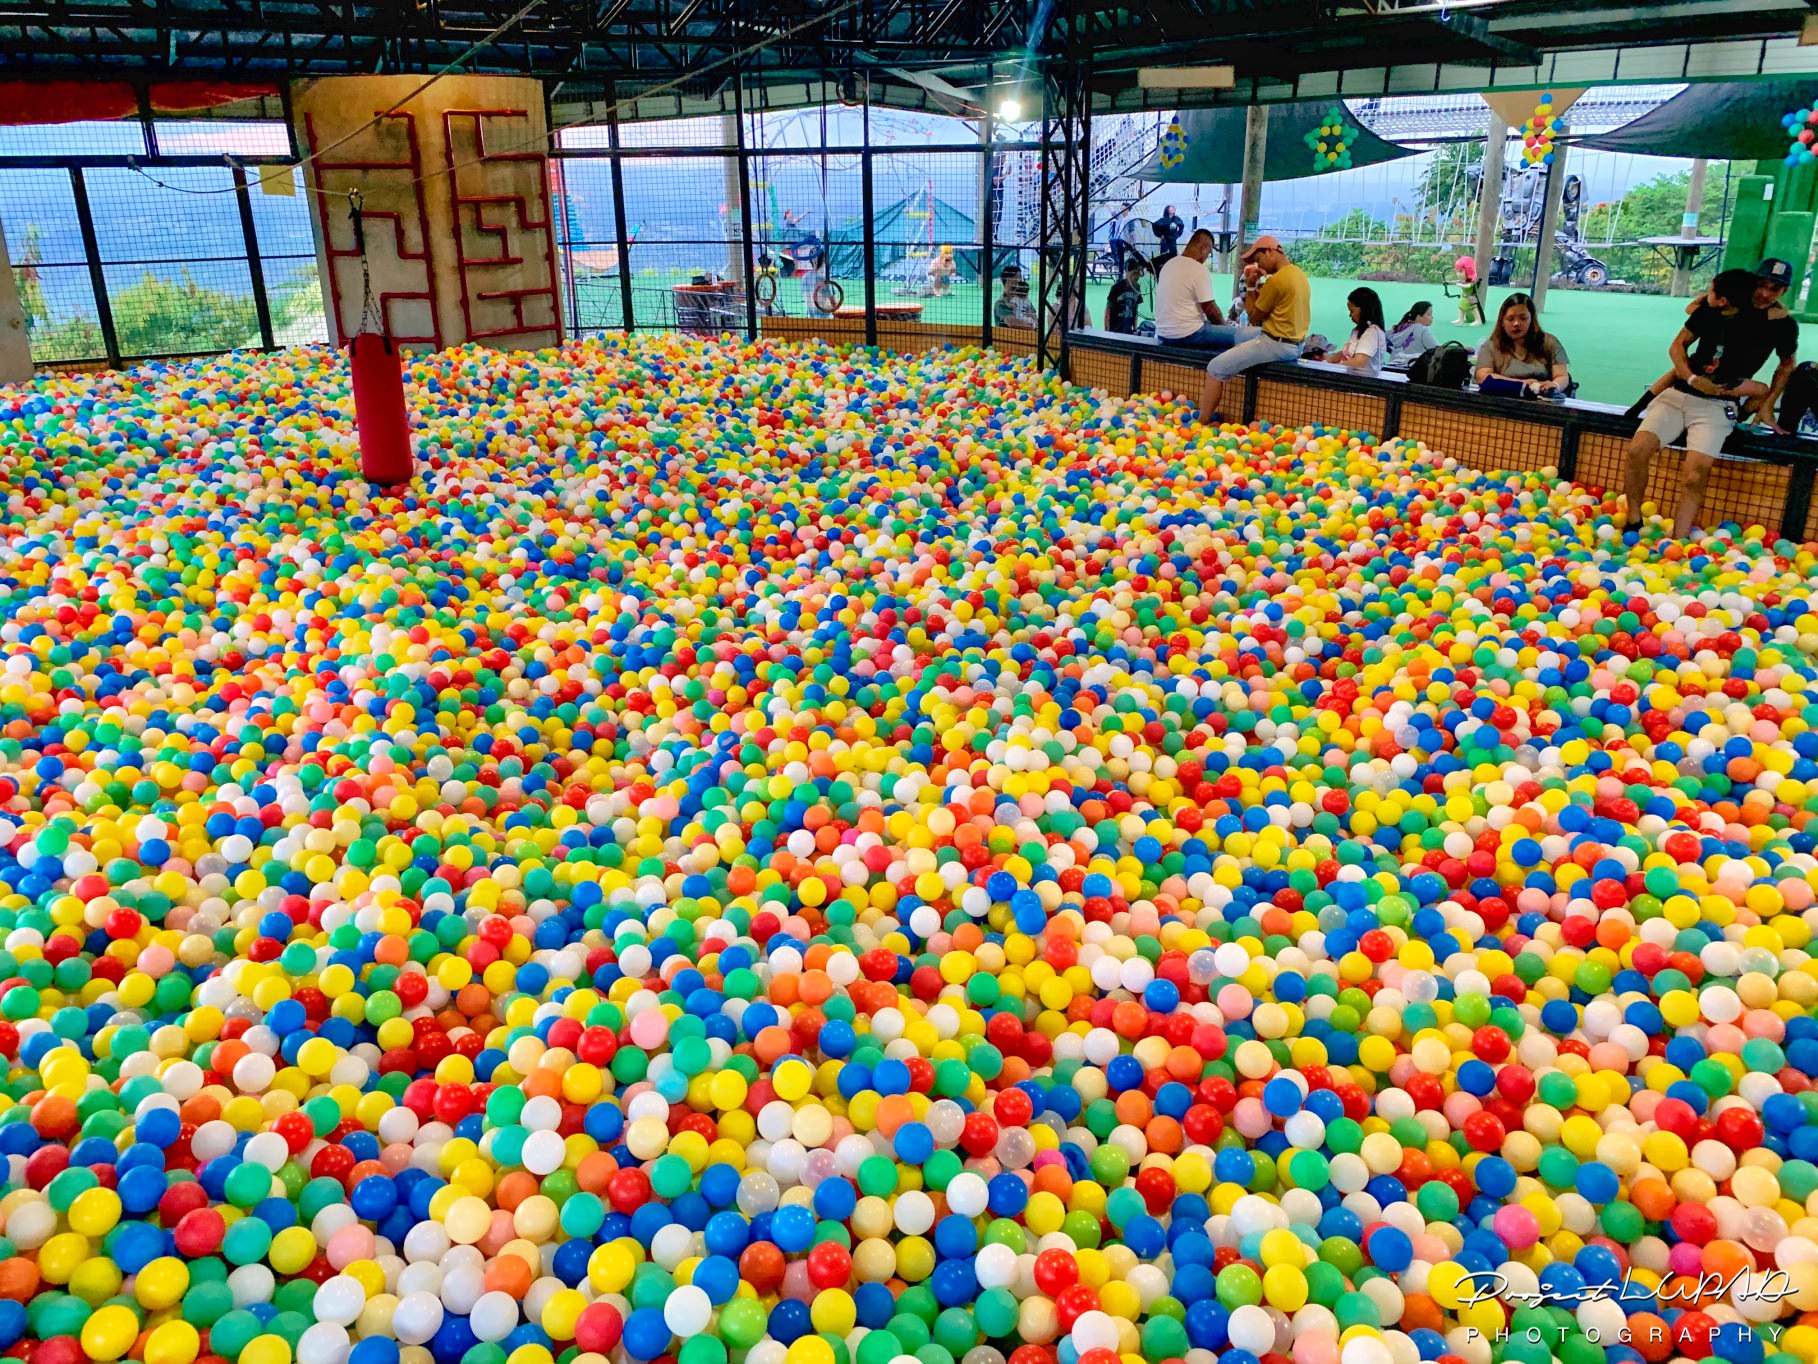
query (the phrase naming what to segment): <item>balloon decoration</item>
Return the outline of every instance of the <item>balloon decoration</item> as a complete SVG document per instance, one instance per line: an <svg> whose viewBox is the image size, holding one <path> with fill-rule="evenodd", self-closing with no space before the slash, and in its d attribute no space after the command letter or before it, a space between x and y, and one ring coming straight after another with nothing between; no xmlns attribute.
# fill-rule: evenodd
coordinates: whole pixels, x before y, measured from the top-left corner
<svg viewBox="0 0 1818 1364"><path fill-rule="evenodd" d="M1555 111L1553 94L1548 92L1542 95L1539 104L1522 129L1524 141L1523 158L1528 166L1552 165L1554 158L1554 140L1562 125L1562 121Z"/></svg>
<svg viewBox="0 0 1818 1364"><path fill-rule="evenodd" d="M1161 167L1170 169L1184 162L1186 151L1186 142L1178 113L1171 120L1162 137L1159 148L1159 163Z"/></svg>
<svg viewBox="0 0 1818 1364"><path fill-rule="evenodd" d="M1783 115L1782 123L1790 138L1789 147L1783 163L1791 169L1818 159L1818 152L1814 152L1814 144L1818 139L1818 97L1805 106Z"/></svg>
<svg viewBox="0 0 1818 1364"><path fill-rule="evenodd" d="M1346 122L1346 112L1340 105L1334 105L1329 110L1322 124L1307 133L1305 139L1313 154L1313 168L1315 172L1350 168L1352 164L1350 149L1359 135L1358 128Z"/></svg>

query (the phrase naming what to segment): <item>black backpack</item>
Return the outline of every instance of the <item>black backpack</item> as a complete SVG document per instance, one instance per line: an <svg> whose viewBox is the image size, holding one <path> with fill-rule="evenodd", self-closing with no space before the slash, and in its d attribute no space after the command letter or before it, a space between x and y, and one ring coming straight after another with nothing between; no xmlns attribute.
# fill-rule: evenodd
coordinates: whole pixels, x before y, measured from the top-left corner
<svg viewBox="0 0 1818 1364"><path fill-rule="evenodd" d="M1799 365L1788 379L1779 405L1778 424L1784 430L1797 432L1807 415L1818 418L1818 365L1807 362Z"/></svg>
<svg viewBox="0 0 1818 1364"><path fill-rule="evenodd" d="M1445 341L1418 356L1408 371L1409 382L1413 384L1455 390L1462 390L1469 380L1471 372L1471 355L1465 346L1455 341Z"/></svg>

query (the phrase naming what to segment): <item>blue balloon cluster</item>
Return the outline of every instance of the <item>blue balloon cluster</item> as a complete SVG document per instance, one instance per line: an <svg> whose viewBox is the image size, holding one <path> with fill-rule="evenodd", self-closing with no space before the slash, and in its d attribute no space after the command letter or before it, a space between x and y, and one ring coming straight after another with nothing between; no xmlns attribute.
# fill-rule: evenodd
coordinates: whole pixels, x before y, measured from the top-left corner
<svg viewBox="0 0 1818 1364"><path fill-rule="evenodd" d="M1783 116L1782 123L1791 140L1783 162L1790 169L1818 160L1818 152L1814 151L1814 142L1818 142L1818 98L1805 107L1790 112Z"/></svg>

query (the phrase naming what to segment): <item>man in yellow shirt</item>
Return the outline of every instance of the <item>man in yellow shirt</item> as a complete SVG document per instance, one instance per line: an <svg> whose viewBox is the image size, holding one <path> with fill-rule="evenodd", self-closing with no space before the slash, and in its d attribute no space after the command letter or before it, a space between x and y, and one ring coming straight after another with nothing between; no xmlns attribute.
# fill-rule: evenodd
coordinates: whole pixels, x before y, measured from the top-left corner
<svg viewBox="0 0 1818 1364"><path fill-rule="evenodd" d="M1222 421L1219 406L1225 382L1252 368L1272 362L1298 360L1310 321L1310 285L1306 274L1289 260L1279 240L1270 234L1259 237L1242 256L1246 267L1244 309L1252 326L1243 329L1235 346L1211 357L1199 407L1201 421L1211 425Z"/></svg>

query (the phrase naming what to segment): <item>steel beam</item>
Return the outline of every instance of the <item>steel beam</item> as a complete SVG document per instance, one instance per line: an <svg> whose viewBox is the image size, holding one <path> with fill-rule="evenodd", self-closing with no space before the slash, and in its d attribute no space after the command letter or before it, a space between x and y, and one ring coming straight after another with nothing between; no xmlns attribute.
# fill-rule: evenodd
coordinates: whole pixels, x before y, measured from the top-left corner
<svg viewBox="0 0 1818 1364"><path fill-rule="evenodd" d="M1069 349L1068 334L1078 323L1077 313L1083 305L1090 218L1090 102L1086 79L1085 26L1077 9L1082 0L1061 0L1048 31L1058 42L1060 53L1045 64L1042 75L1041 187L1037 273L1037 361L1043 368L1053 364L1065 372Z"/></svg>

